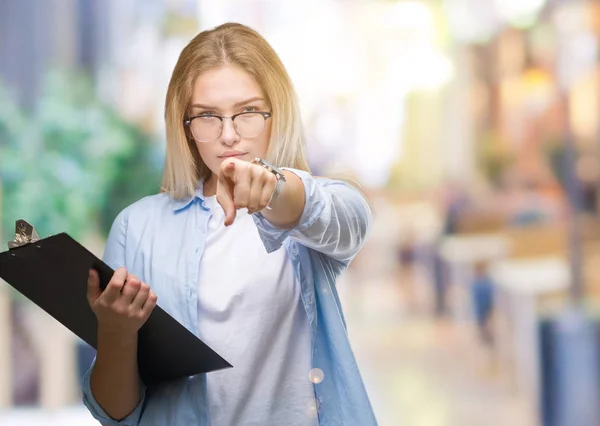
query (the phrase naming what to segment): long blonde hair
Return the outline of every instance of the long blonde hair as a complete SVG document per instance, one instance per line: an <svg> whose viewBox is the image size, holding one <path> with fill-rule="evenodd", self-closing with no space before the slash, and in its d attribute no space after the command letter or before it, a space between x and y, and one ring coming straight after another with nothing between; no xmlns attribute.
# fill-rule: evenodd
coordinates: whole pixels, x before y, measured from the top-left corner
<svg viewBox="0 0 600 426"><path fill-rule="evenodd" d="M194 83L198 76L207 71L215 69L227 64L237 65L250 74L262 88L273 112L271 137L266 159L276 165L282 167L290 167L308 171L309 167L306 159L304 133L297 97L290 78L283 64L277 54L264 38L251 28L235 23L227 23L210 30L201 32L182 50L172 75L166 96L165 111L167 150L161 190L176 199L185 198L193 195L200 181L210 177L211 172L200 156L193 139L184 126L183 121L187 114Z"/></svg>

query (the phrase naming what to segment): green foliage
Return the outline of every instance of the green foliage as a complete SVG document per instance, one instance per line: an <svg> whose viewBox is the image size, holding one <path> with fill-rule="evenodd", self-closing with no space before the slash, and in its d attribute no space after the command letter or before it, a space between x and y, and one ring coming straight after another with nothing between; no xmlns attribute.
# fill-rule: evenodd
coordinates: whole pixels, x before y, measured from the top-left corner
<svg viewBox="0 0 600 426"><path fill-rule="evenodd" d="M65 231L76 238L91 229L97 229L106 234L116 214L126 205L148 194L157 192L160 180L160 167L154 159L157 155L149 137L123 119L113 110L97 100L91 83L87 76L53 73L48 76L42 93L33 111L27 112L20 110L7 91L0 86L0 179L2 183L2 219L3 241L12 236L15 220L22 218L34 224L41 237Z"/></svg>

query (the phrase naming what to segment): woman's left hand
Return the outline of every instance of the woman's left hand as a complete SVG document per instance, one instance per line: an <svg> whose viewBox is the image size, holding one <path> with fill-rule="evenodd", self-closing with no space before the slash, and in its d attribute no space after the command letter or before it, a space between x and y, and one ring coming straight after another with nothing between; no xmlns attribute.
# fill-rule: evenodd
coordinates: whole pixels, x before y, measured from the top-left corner
<svg viewBox="0 0 600 426"><path fill-rule="evenodd" d="M232 224L236 216L237 209L243 208L247 208L250 214L263 210L269 203L276 187L277 180L274 174L273 174L263 167L256 164L235 158L230 158L222 162L219 172L216 193L217 202L221 205L225 213L225 225L228 226Z"/></svg>

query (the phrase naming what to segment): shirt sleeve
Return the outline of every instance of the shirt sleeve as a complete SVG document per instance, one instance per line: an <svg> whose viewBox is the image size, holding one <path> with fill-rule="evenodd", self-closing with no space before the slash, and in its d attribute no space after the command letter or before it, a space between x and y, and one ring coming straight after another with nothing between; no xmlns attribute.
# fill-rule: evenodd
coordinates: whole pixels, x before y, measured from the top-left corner
<svg viewBox="0 0 600 426"><path fill-rule="evenodd" d="M98 403L92 394L90 382L91 373L95 364L95 358L84 376L82 386L83 397L83 402L94 418L98 420L102 425L137 426L141 418L146 396L146 385L141 381L141 394L140 401L134 410L126 417L118 421L111 418ZM118 215L113 224L107 240L103 261L109 266L114 269L125 265L125 251L126 229L127 223L125 210Z"/></svg>
<svg viewBox="0 0 600 426"><path fill-rule="evenodd" d="M365 199L357 189L342 181L326 179L316 179L307 172L300 170L285 168L298 176L303 182L306 199L304 208L298 225L290 229L283 229L275 227L260 213L253 215L254 219L267 252L271 252L278 249L286 238L292 238L301 244L324 254L347 265L359 251L364 242L371 223L371 211Z"/></svg>

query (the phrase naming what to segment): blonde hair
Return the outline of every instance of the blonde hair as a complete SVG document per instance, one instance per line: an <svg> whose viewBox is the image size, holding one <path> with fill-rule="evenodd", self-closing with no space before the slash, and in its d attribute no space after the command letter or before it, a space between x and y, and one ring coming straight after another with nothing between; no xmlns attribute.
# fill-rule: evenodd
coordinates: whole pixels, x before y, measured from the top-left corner
<svg viewBox="0 0 600 426"><path fill-rule="evenodd" d="M280 167L289 167L309 171L304 148L304 133L297 98L290 78L283 64L277 54L264 38L251 28L235 23L227 23L210 30L199 33L182 51L175 67L168 87L165 106L166 138L167 150L161 190L176 199L186 198L193 195L200 181L209 178L212 173L200 156L194 141L183 123L187 113L195 80L204 72L230 64L239 66L251 75L263 90L273 112L271 136L266 160Z"/></svg>

